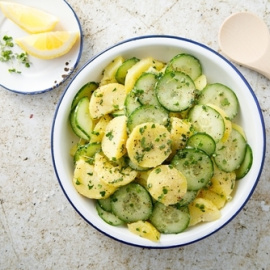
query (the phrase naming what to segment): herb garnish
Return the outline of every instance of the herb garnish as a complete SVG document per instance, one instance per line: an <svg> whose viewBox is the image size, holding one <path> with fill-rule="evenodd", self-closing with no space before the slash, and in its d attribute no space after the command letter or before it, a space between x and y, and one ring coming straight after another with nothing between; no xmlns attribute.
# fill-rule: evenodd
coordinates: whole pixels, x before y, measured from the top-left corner
<svg viewBox="0 0 270 270"><path fill-rule="evenodd" d="M105 136L109 138L110 142L113 138L114 137L113 132L113 131L111 131L107 133L106 134Z"/></svg>
<svg viewBox="0 0 270 270"><path fill-rule="evenodd" d="M12 62L13 65L15 60L19 65L23 65L27 68L31 67L30 66L30 62L28 58L28 54L26 52L22 52L18 53L14 52L13 50L15 46L14 41L13 43L13 38L10 36L5 35L1 40L0 38L0 51L1 49L0 58L0 62L6 62L4 63L11 62ZM15 67L11 67L7 70L11 73L21 74L23 72L19 70L18 71Z"/></svg>

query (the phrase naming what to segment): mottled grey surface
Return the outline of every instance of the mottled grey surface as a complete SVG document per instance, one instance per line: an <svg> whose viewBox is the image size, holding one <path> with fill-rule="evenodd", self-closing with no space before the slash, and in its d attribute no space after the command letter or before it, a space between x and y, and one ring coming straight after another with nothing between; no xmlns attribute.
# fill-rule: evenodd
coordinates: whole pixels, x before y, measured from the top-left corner
<svg viewBox="0 0 270 270"><path fill-rule="evenodd" d="M227 226L213 235L201 241L188 246L166 250L148 250L125 245L108 238L91 227L78 215L69 203L59 186L52 165L50 147L50 134L54 112L59 99L70 79L60 87L50 92L35 96L25 96L12 93L0 87L0 124L0 155L1 163L0 186L0 269L139 269L162 269L166 270L179 269L221 269L270 269L270 190L269 149L267 153L265 166L259 183L252 197L238 216ZM78 69L91 57L109 46L121 41L138 35L157 34L176 35L192 39L205 44L218 51L217 35L218 30L223 20L233 12L242 11L252 11L265 20L270 27L270 0L198 0L194 1L186 0L147 0L141 1L119 0L68 0L80 19L84 35L84 48ZM264 115L268 138L270 134L270 81L258 74L245 68L237 66L246 77L256 93Z"/></svg>

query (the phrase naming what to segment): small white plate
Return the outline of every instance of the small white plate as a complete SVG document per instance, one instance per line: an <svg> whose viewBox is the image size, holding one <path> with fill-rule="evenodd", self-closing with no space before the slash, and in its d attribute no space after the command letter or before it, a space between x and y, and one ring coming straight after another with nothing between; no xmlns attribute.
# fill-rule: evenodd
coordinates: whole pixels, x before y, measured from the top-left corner
<svg viewBox="0 0 270 270"><path fill-rule="evenodd" d="M11 91L23 94L36 94L45 92L53 89L59 86L62 82L66 80L76 67L81 56L82 50L82 32L80 23L78 18L71 6L64 0L25 0L23 1L13 0L11 1L37 8L54 15L58 17L59 21L54 30L59 30L76 31L80 33L80 38L69 52L61 57L50 60L44 60L29 56L31 64L30 68L27 68L22 65L18 65L18 63L0 62L0 85ZM5 35L14 37L12 39L28 35L28 33L23 30L10 20L5 17L0 10L0 35L1 39ZM16 68L22 72L21 74L11 73L7 70L11 68Z"/></svg>

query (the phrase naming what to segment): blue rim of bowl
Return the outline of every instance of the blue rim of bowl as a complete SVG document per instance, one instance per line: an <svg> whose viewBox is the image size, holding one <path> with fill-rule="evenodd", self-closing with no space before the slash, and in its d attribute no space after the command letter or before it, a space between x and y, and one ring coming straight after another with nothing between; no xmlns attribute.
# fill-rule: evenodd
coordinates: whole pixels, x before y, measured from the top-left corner
<svg viewBox="0 0 270 270"><path fill-rule="evenodd" d="M73 73L77 66L81 57L82 52L83 48L83 34L81 25L78 17L74 10L69 3L65 0L62 1L70 8L71 12L72 11L75 18L78 24L79 29L80 33L80 44L79 51L74 67L68 75L63 78L63 80L56 85L54 85L48 88L41 90L29 92L24 92L17 90L11 89L0 83L0 87L1 86L7 90L18 94L29 95L33 95L45 93L47 92L55 89L65 82L70 76Z"/></svg>
<svg viewBox="0 0 270 270"><path fill-rule="evenodd" d="M181 37L169 35L146 35L144 36L140 36L125 40L114 45L104 50L96 55L86 62L82 68L78 71L64 91L58 103L55 114L53 119L53 123L51 133L51 151L53 164L56 175L61 188L69 202L81 217L89 224L94 228L103 234L117 241L131 246L143 248L154 249L167 249L180 247L189 245L195 243L204 239L210 236L226 226L229 223L236 217L246 204L252 195L259 181L263 168L265 159L266 145L266 135L264 119L259 103L255 94L253 90L245 78L237 68L228 60L220 54L214 50L203 44L193 40ZM95 59L106 52L112 49L125 43L132 42L137 40L148 39L152 38L157 38L174 39L183 41L191 43L199 46L215 54L223 60L232 67L235 71L241 78L251 93L256 104L260 117L263 133L263 145L262 160L260 169L258 173L257 178L254 184L252 189L247 197L245 201L235 214L221 226L208 234L201 237L195 240L182 244L177 245L161 246L145 246L128 242L117 238L105 232L93 224L83 216L73 203L66 192L62 184L59 176L57 170L54 157L54 149L53 138L54 134L55 122L57 115L61 102L69 88L70 84L74 81L79 73Z"/></svg>

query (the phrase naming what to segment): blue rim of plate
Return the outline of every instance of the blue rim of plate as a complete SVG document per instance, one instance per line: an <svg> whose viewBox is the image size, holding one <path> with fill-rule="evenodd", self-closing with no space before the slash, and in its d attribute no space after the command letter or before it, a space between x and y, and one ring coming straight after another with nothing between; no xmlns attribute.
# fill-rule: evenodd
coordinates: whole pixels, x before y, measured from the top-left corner
<svg viewBox="0 0 270 270"><path fill-rule="evenodd" d="M214 50L203 44L193 40L181 37L169 35L145 35L127 39L112 46L111 46L99 53L94 56L86 62L83 66L75 75L61 96L57 106L53 120L51 132L51 148L52 160L55 173L62 190L69 202L79 215L89 224L98 231L112 239L116 240L118 242L132 246L141 248L154 249L167 249L181 247L189 245L195 243L204 239L212 235L217 232L223 228L235 218L243 208L249 200L255 190L260 178L263 168L265 159L266 147L266 133L264 119L258 100L253 90L245 78L237 68L228 60L220 54ZM138 40L146 39L150 39L153 38L166 38L179 40L194 44L199 46L215 54L231 66L235 71L241 78L250 91L257 107L261 122L263 133L263 143L262 160L260 169L259 169L257 177L251 190L245 201L234 215L221 226L209 233L197 239L184 244L163 246L147 246L131 243L117 238L107 233L91 223L90 221L86 219L82 213L77 208L69 197L64 188L61 182L61 180L57 171L56 164L54 157L54 143L53 139L55 126L55 122L59 108L64 97L69 88L70 84L74 81L79 73L95 59L106 52L116 47L126 43Z"/></svg>
<svg viewBox="0 0 270 270"><path fill-rule="evenodd" d="M69 8L72 12L77 22L80 34L79 47L78 54L75 62L73 67L68 74L65 75L61 81L54 85L45 89L34 91L28 92L12 89L0 83L0 86L7 90L18 94L29 95L33 95L45 93L47 92L55 89L64 83L73 73L78 65L79 62L82 54L83 46L83 33L81 25L78 17L74 10L71 6L67 1L68 0L62 0Z"/></svg>

